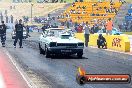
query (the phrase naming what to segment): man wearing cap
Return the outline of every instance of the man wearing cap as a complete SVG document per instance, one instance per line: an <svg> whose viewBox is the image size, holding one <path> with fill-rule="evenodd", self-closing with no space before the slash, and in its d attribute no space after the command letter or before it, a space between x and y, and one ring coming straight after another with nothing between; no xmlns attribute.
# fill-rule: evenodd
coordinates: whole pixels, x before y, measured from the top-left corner
<svg viewBox="0 0 132 88"><path fill-rule="evenodd" d="M18 48L24 48L22 46L23 34L23 27L24 27L22 23L22 20L20 19L18 24L15 25L15 29L16 35L15 40L13 46L14 44L14 48L16 48L16 44L19 38L20 42L19 40L19 45L20 47Z"/></svg>
<svg viewBox="0 0 132 88"><path fill-rule="evenodd" d="M2 47L5 47L6 33L6 28L7 28L5 24L4 25L4 21L0 22L2 23L0 26L0 35L1 39Z"/></svg>

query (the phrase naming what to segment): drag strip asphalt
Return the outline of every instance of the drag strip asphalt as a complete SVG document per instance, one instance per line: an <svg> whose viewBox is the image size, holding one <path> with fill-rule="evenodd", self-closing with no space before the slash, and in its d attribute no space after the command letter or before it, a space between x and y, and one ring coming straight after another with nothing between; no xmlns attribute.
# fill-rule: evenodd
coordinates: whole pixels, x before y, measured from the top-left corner
<svg viewBox="0 0 132 88"><path fill-rule="evenodd" d="M132 75L132 56L130 55L122 54L115 52L106 51L101 49L91 48L85 48L83 58L79 58L79 59L74 55L69 57L63 56L61 57L57 56L53 58L46 58L44 55L40 54L39 53L38 43L37 39L31 40L32 39L26 40L25 39L23 49L18 48L13 48L13 40L8 39L7 42L6 49L23 70L37 87L38 88L132 88L132 83L128 84L87 84L83 86L81 86L76 83L76 79L77 67L79 66L83 66L86 70L88 74L128 74Z"/></svg>

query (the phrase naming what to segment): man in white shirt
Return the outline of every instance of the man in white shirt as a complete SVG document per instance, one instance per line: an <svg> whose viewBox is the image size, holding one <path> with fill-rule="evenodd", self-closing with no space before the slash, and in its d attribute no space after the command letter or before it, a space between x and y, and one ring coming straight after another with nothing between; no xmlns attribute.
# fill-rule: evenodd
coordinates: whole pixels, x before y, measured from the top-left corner
<svg viewBox="0 0 132 88"><path fill-rule="evenodd" d="M90 24L89 26L88 22L85 23L87 24L83 27L84 31L85 42L85 46L88 47L89 38L90 32Z"/></svg>

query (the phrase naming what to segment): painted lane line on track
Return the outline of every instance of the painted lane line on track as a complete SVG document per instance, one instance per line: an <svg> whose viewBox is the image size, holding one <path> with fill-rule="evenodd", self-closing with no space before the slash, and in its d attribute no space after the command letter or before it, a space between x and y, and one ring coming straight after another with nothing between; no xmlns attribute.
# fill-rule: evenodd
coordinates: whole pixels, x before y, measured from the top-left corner
<svg viewBox="0 0 132 88"><path fill-rule="evenodd" d="M25 72L24 74L24 72L19 66L13 58L9 53L8 51L4 49L4 50L6 54L9 58L17 70L25 81L29 87L30 88L37 88L37 87L30 79L26 74ZM1 87L0 86L0 88L1 88Z"/></svg>
<svg viewBox="0 0 132 88"><path fill-rule="evenodd" d="M0 71L0 88L6 88L6 87L3 76Z"/></svg>

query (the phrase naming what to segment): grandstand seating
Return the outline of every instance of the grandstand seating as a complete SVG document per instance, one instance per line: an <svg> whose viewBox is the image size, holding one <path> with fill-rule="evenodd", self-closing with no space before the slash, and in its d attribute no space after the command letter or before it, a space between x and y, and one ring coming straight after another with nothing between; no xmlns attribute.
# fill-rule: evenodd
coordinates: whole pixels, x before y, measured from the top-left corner
<svg viewBox="0 0 132 88"><path fill-rule="evenodd" d="M111 12L106 12L106 10L108 10L112 8L114 8L114 10L118 11L120 7L122 4L123 3L118 2L114 2L112 3L104 1L105 2L75 2L68 8L66 10L63 14L63 18L59 17L61 18L59 20L61 21L72 20L72 22L75 22L80 23L88 21L89 23L93 24L93 20L107 20L108 18L112 18L112 19L114 18L116 14L115 11Z"/></svg>

